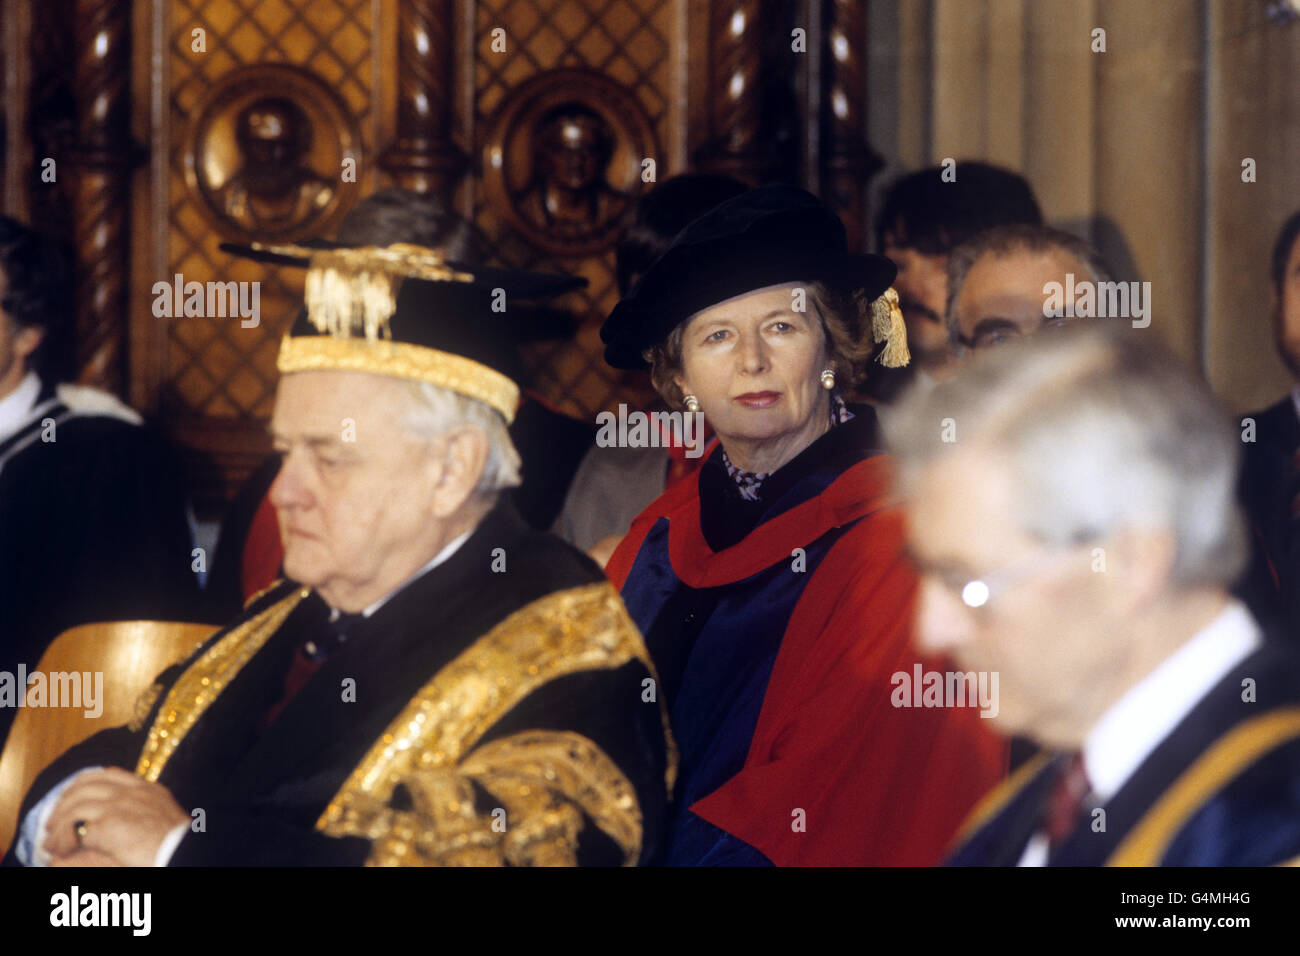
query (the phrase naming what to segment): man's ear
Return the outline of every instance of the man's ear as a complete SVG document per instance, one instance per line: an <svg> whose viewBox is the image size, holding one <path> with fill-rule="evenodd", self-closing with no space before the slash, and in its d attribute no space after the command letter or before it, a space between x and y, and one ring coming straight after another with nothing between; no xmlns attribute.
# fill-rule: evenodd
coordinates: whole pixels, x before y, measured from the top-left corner
<svg viewBox="0 0 1300 956"><path fill-rule="evenodd" d="M1113 536L1110 545L1112 551L1107 560L1110 571L1123 577L1128 593L1126 611L1136 612L1161 595L1169 593L1176 559L1176 543L1174 534L1170 529L1128 526L1120 528Z"/></svg>
<svg viewBox="0 0 1300 956"><path fill-rule="evenodd" d="M483 429L470 425L462 425L449 430L438 438L443 453L439 456L440 465L433 490L433 513L436 518L447 518L454 516L474 493L482 476L490 451L490 442Z"/></svg>
<svg viewBox="0 0 1300 956"><path fill-rule="evenodd" d="M17 358L24 362L24 368L30 368L27 361L38 349L45 336L45 329L39 326L27 326L17 325L18 330L13 339L13 349Z"/></svg>

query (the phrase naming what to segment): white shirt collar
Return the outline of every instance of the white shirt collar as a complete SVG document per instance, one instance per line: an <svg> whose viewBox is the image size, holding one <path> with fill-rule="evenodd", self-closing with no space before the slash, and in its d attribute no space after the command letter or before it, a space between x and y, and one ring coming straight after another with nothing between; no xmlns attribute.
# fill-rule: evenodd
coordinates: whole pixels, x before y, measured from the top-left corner
<svg viewBox="0 0 1300 956"><path fill-rule="evenodd" d="M0 440L6 438L25 423L40 394L41 382L35 371L28 371L16 389L0 400Z"/></svg>
<svg viewBox="0 0 1300 956"><path fill-rule="evenodd" d="M1176 726L1235 665L1255 651L1262 643L1260 628L1245 607L1234 599L1206 626L1117 701L1101 717L1087 735L1083 747L1084 767L1096 798L1103 803L1111 798Z"/></svg>
<svg viewBox="0 0 1300 956"><path fill-rule="evenodd" d="M434 558L419 569L400 586L367 607L362 611L362 615L367 618L371 616L393 597L417 579L448 559L458 550L471 535L472 530L464 533L453 540L438 553ZM341 612L336 608L331 608L330 621L337 619Z"/></svg>

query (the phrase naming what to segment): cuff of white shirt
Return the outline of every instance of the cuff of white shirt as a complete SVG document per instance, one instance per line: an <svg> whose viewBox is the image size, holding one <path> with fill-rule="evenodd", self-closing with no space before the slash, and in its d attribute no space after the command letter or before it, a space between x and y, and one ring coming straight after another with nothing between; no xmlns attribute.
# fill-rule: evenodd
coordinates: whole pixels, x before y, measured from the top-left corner
<svg viewBox="0 0 1300 956"><path fill-rule="evenodd" d="M154 863L154 867L165 867L181 842L190 829L190 823L180 823L164 837L157 851Z"/></svg>
<svg viewBox="0 0 1300 956"><path fill-rule="evenodd" d="M47 867L50 863L52 856L43 848L47 837L46 827L49 819L63 793L80 774L103 768L97 766L84 768L64 779L46 794L28 813L23 819L15 849L15 855L24 865L32 867Z"/></svg>

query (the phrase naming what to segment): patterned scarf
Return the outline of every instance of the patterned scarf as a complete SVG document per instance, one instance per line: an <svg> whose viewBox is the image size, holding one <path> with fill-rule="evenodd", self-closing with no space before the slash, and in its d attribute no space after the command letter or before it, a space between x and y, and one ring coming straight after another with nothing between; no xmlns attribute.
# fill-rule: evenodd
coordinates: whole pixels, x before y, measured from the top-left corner
<svg viewBox="0 0 1300 956"><path fill-rule="evenodd" d="M771 473L755 473L742 470L731 462L724 449L722 453L722 462L728 474L736 484L742 498L752 501L758 501L761 486ZM833 393L830 398L830 427L850 421L854 416L840 396Z"/></svg>

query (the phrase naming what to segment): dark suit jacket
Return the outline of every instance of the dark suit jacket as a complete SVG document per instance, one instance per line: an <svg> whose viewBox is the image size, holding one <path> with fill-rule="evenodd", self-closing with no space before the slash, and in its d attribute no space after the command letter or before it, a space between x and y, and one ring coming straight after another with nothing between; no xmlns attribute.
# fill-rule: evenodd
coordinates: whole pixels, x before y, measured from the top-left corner
<svg viewBox="0 0 1300 956"><path fill-rule="evenodd" d="M1251 566L1235 590L1265 626L1294 641L1300 641L1300 539L1295 538L1290 513L1294 469L1293 455L1300 446L1300 423L1292 398L1290 393L1271 407L1248 415L1255 421L1255 441L1243 443L1243 464L1239 491L1250 521L1253 550Z"/></svg>
<svg viewBox="0 0 1300 956"><path fill-rule="evenodd" d="M164 674L148 716L135 725L103 732L66 754L33 785L23 813L56 783L82 766L115 765L149 775L142 758L163 763L158 779L186 809L203 808L205 829L184 837L171 865L253 865L352 864L401 857L400 828L412 827L423 839L411 856L439 862L520 862L502 842L577 821L575 860L580 863L617 864L652 859L660 846L671 756L660 705L643 701L643 682L650 674L642 641L598 567L558 539L529 530L506 503L491 513L453 556L410 584L357 626L265 731L258 723L282 692L290 660L304 641L326 635L328 610L318 595L288 581L276 585L185 663ZM358 786L352 776L362 761L382 758L381 737L421 729L434 736L415 737L409 751L434 762L380 774L379 784ZM240 646L256 649L224 686L213 657ZM438 841L455 833L468 834L486 850L467 859ZM186 734L182 728L196 693L181 694L186 685L213 699ZM435 691L417 722L411 719L412 699L432 685ZM447 816L448 794L464 796L463 812ZM258 649L259 628L287 613ZM327 807L344 808L332 825L321 824ZM212 680L207 690L194 682L205 675Z"/></svg>
<svg viewBox="0 0 1300 956"><path fill-rule="evenodd" d="M1300 659L1286 646L1270 642L1231 670L1154 750L1113 798L1098 808L1085 805L1079 826L1047 860L1052 866L1139 865L1253 866L1278 864L1300 858ZM948 860L949 865L1015 866L1041 822L1062 758L1045 754L1024 766L989 795L967 821ZM1254 689L1254 701L1243 701L1247 686ZM1175 804L1178 793L1189 798L1181 808Z"/></svg>
<svg viewBox="0 0 1300 956"><path fill-rule="evenodd" d="M197 594L184 489L178 464L169 447L151 430L102 414L72 415L50 386L45 386L30 423L0 443L0 669L13 673L20 662L33 672L43 652L61 631L88 622L139 619L189 620ZM0 707L0 744L4 739L16 711ZM42 420L54 419L53 441L41 441Z"/></svg>

